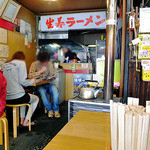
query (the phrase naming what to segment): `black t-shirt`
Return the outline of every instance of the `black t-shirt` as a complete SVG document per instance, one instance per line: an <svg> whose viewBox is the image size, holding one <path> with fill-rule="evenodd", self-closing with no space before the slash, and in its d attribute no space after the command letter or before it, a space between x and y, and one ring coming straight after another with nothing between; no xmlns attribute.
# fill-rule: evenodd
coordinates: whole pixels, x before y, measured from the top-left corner
<svg viewBox="0 0 150 150"><path fill-rule="evenodd" d="M65 58L69 57L69 60L75 59L74 56L74 54L70 51L69 51L65 54Z"/></svg>

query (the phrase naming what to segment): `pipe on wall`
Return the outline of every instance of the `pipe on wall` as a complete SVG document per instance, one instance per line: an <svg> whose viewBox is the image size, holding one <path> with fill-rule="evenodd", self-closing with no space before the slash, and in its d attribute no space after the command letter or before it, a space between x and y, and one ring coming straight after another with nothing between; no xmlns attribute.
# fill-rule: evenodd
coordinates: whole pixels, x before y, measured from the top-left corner
<svg viewBox="0 0 150 150"><path fill-rule="evenodd" d="M106 30L106 46L105 63L105 69L104 86L104 101L105 99L108 103L109 101L109 100L113 99L113 93L114 75L114 71L115 53L116 36L116 32L117 16L117 0L107 0L107 13Z"/></svg>

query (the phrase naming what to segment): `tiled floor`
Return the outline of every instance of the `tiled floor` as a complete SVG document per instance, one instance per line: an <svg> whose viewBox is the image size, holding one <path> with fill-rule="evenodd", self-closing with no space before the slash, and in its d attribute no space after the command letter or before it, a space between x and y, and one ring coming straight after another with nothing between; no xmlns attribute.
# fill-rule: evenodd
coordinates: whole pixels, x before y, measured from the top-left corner
<svg viewBox="0 0 150 150"><path fill-rule="evenodd" d="M38 122L39 123L37 126L33 127L31 132L28 131L28 128L19 127L18 130L18 137L17 139L13 139L12 136L12 132L11 130L9 134L10 140L10 150L42 150L49 142L61 129L67 122L67 103L60 108L61 118L59 119L49 119L46 114L45 114L39 110L38 111L34 117ZM0 150L4 150L4 146L0 146Z"/></svg>

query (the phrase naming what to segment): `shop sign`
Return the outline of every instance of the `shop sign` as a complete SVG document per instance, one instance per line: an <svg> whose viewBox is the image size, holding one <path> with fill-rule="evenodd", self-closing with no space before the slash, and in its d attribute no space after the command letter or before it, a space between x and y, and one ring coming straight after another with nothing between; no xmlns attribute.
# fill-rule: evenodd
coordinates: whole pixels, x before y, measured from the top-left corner
<svg viewBox="0 0 150 150"><path fill-rule="evenodd" d="M63 31L79 29L106 29L106 13L105 11L101 11L99 12L95 12L77 13L67 14L55 15L45 16L41 16L41 31Z"/></svg>

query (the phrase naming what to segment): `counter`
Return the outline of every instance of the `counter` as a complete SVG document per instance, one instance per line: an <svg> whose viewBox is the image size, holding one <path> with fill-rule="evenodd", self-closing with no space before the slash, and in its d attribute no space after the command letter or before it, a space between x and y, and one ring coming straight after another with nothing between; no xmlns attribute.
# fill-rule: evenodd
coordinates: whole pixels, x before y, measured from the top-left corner
<svg viewBox="0 0 150 150"><path fill-rule="evenodd" d="M43 150L110 150L111 144L110 125L110 114L108 113L97 112L87 111L79 111L65 126L50 142Z"/></svg>
<svg viewBox="0 0 150 150"><path fill-rule="evenodd" d="M54 84L55 84L59 91L59 104L63 103L65 99L65 71L64 71L60 69L61 70L57 70L56 72L58 75L56 79L51 82Z"/></svg>
<svg viewBox="0 0 150 150"><path fill-rule="evenodd" d="M62 66L64 71L65 71L65 100L67 101L71 98L73 97L74 89L74 74L91 74L92 72L92 63L60 63L60 66ZM75 66L75 69L72 67Z"/></svg>

